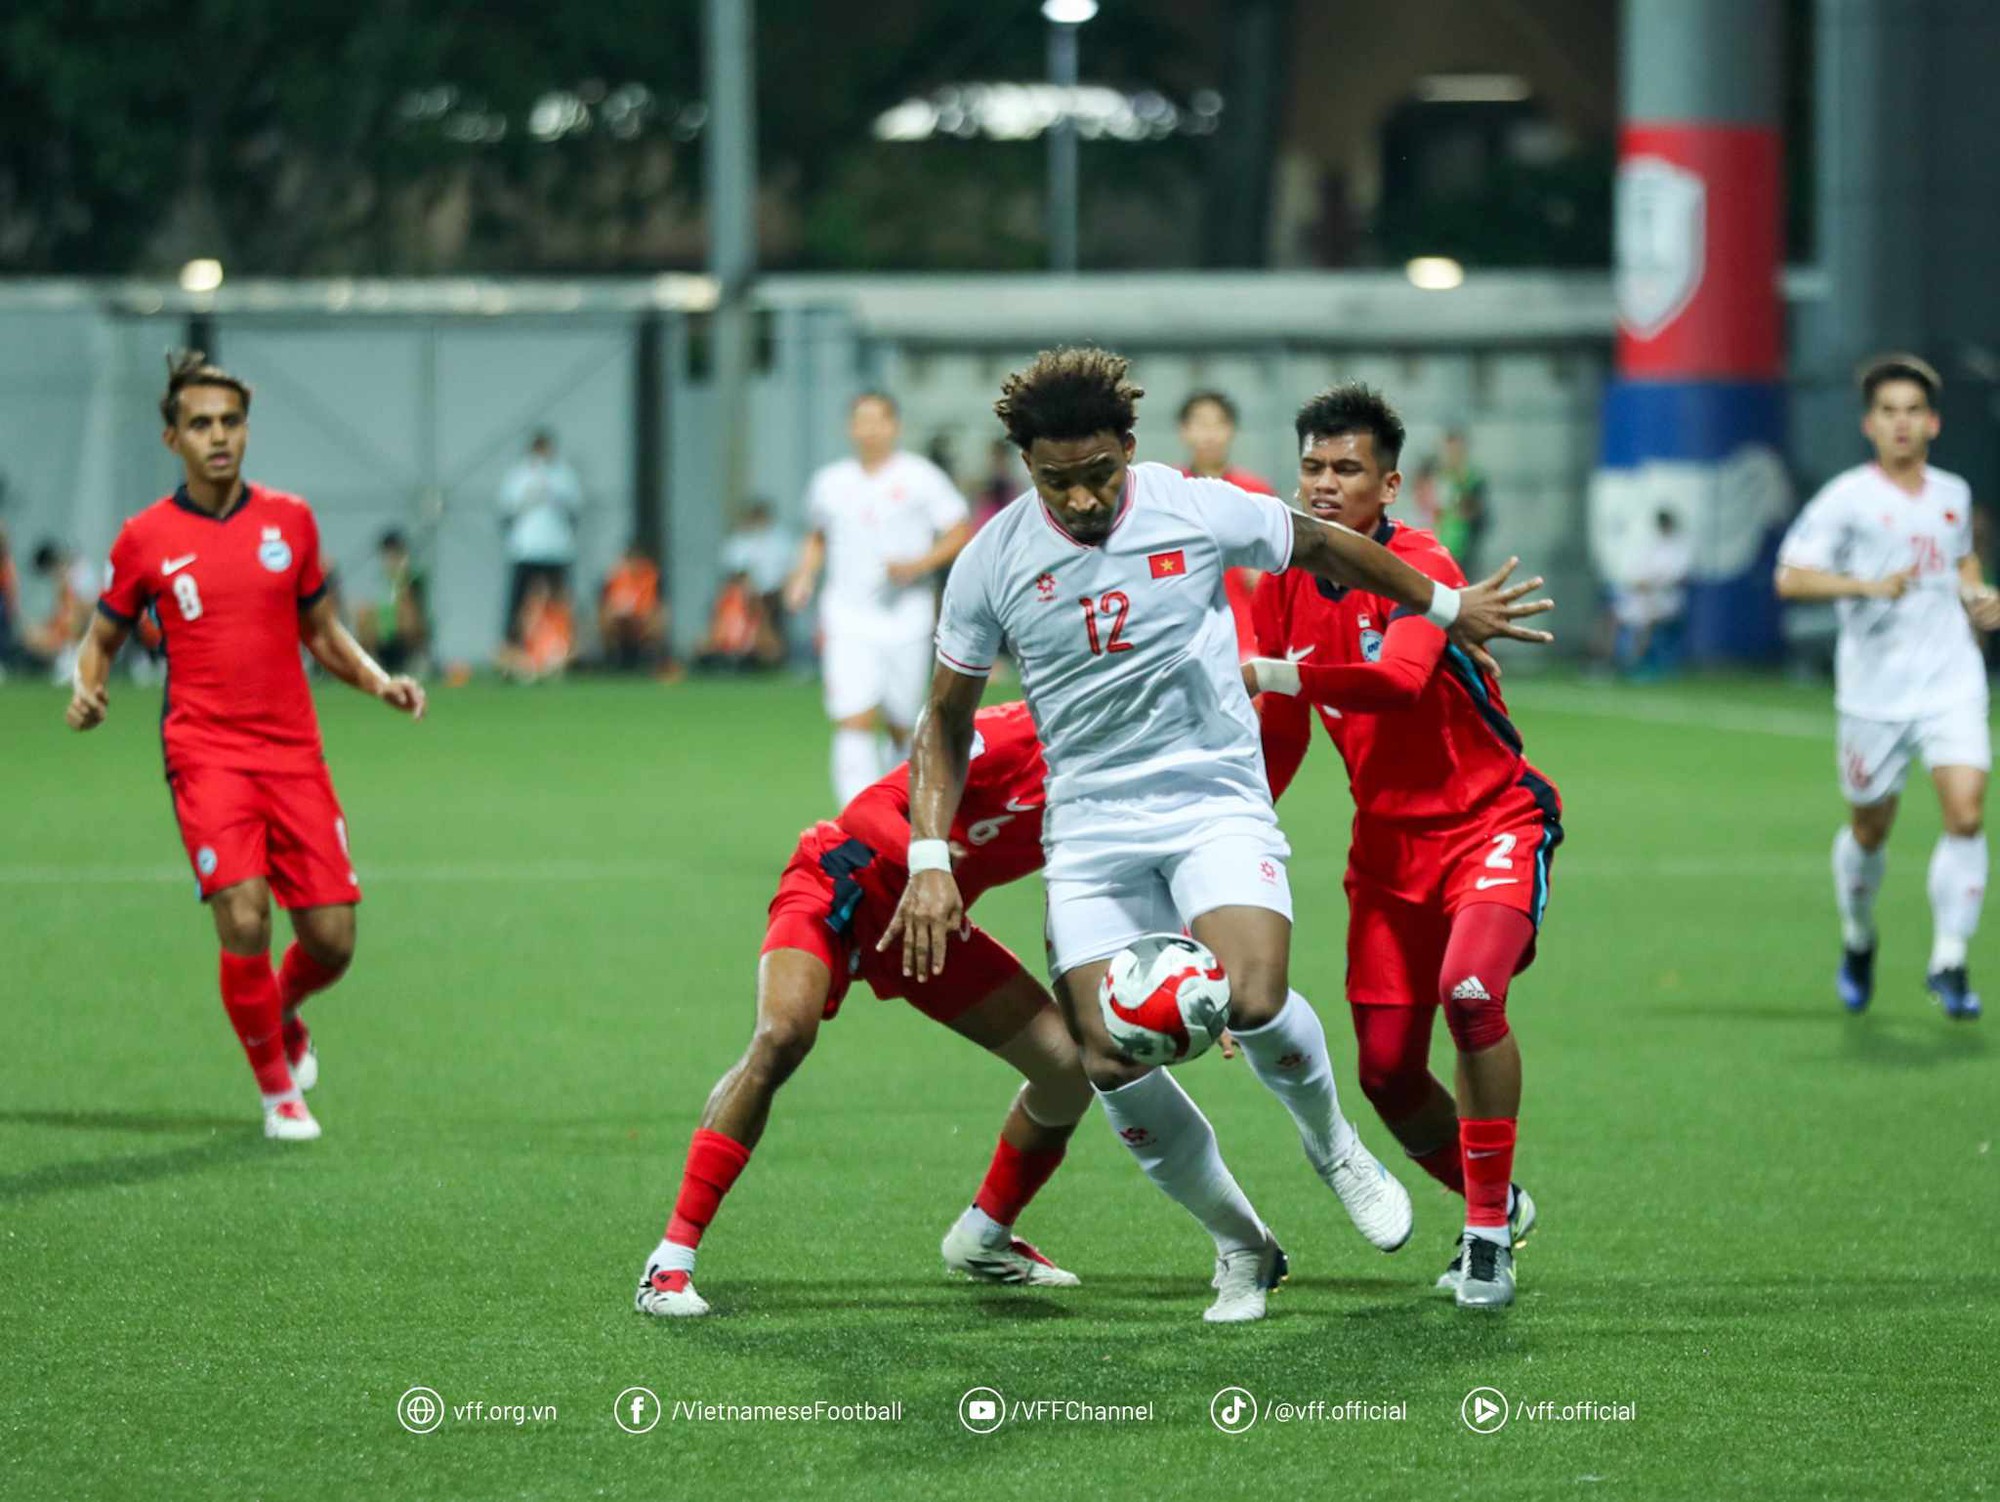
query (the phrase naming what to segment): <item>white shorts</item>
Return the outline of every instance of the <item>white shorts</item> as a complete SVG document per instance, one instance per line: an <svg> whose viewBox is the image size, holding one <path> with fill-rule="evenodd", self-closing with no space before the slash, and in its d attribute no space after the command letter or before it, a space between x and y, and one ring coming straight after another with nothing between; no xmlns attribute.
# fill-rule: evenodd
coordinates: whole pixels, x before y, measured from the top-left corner
<svg viewBox="0 0 2000 1502"><path fill-rule="evenodd" d="M1286 866L1290 848L1274 819L1267 814L1213 816L1194 829L1162 830L1157 839L1107 841L1094 849L1092 840L1068 841L1052 855L1045 877L1047 959L1052 979L1091 961L1109 959L1142 935L1181 931L1202 915L1224 906L1259 906L1291 919L1293 910Z"/></svg>
<svg viewBox="0 0 2000 1502"><path fill-rule="evenodd" d="M837 721L877 709L888 723L910 730L926 700L934 657L931 631L927 626L917 633L886 634L826 629L822 661L824 703L828 718Z"/></svg>
<svg viewBox="0 0 2000 1502"><path fill-rule="evenodd" d="M1901 792L1912 756L1920 756L1927 771L1950 765L1990 770L1991 752L1987 705L1975 700L1914 721L1884 721L1844 715L1839 716L1838 765L1843 792L1850 804L1861 807L1872 806Z"/></svg>

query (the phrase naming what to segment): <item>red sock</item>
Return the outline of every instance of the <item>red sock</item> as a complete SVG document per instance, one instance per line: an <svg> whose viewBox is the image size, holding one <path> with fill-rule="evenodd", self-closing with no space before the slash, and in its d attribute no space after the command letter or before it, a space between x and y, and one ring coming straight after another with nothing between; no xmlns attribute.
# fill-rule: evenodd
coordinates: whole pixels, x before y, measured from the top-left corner
<svg viewBox="0 0 2000 1502"><path fill-rule="evenodd" d="M696 1248L723 1200L749 1160L752 1149L710 1129L697 1129L692 1138L675 1209L666 1230L666 1239L678 1245Z"/></svg>
<svg viewBox="0 0 2000 1502"><path fill-rule="evenodd" d="M1461 1142L1456 1137L1426 1153L1409 1155L1414 1162L1449 1191L1462 1197L1466 1196L1466 1179L1463 1166Z"/></svg>
<svg viewBox="0 0 2000 1502"><path fill-rule="evenodd" d="M973 1202L975 1206L1000 1225L1011 1227L1064 1159L1066 1148L1030 1153L1016 1147L1002 1138L998 1143L984 1180Z"/></svg>
<svg viewBox="0 0 2000 1502"><path fill-rule="evenodd" d="M1468 1226L1499 1228L1507 1226L1509 1193L1518 1126L1515 1119L1462 1119L1460 1125Z"/></svg>
<svg viewBox="0 0 2000 1502"><path fill-rule="evenodd" d="M277 978L282 1005L288 1008L297 1006L313 995L325 989L339 979L346 967L328 967L308 953L299 942L293 941L284 954Z"/></svg>
<svg viewBox="0 0 2000 1502"><path fill-rule="evenodd" d="M286 950L277 977L277 985L281 1001L283 1038L288 1058L295 1062L304 1055L309 1034L305 1024L297 1017L295 1009L306 1000L334 983L344 972L345 967L328 967L313 957L295 939Z"/></svg>
<svg viewBox="0 0 2000 1502"><path fill-rule="evenodd" d="M243 957L224 951L220 960L220 987L225 1010L257 1078L259 1089L267 1098L292 1094L294 1086L282 1039L280 995L267 952Z"/></svg>

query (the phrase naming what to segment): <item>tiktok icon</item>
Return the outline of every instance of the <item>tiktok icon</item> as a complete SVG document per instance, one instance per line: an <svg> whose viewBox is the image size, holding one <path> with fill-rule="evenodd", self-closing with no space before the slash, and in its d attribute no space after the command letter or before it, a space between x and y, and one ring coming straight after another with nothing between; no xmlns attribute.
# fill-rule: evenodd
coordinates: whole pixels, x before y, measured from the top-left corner
<svg viewBox="0 0 2000 1502"><path fill-rule="evenodd" d="M1226 1387L1218 1392L1211 1401L1210 1410L1211 1420L1218 1429L1227 1434L1238 1434L1246 1432L1256 1423L1258 1416L1257 1400L1248 1390L1240 1387Z"/></svg>

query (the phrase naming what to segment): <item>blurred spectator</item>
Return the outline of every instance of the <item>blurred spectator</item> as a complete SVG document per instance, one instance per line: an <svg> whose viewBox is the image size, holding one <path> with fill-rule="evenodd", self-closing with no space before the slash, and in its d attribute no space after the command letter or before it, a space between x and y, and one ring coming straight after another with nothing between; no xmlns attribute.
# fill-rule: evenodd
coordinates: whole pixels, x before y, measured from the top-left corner
<svg viewBox="0 0 2000 1502"><path fill-rule="evenodd" d="M739 575L746 577L750 589L761 598L771 626L782 638L784 621L783 588L796 556L798 543L789 530L776 524L773 507L766 499L753 499L742 509L736 524L724 542L720 559L725 579Z"/></svg>
<svg viewBox="0 0 2000 1502"><path fill-rule="evenodd" d="M1654 534L1634 560L1630 575L1614 587L1613 608L1618 630L1613 657L1620 671L1633 678L1647 680L1669 676L1679 665L1686 605L1686 585L1692 569L1692 551L1675 515L1662 509L1655 517Z"/></svg>
<svg viewBox="0 0 2000 1502"><path fill-rule="evenodd" d="M635 538L605 578L599 599L598 628L604 666L609 670L627 672L648 671L667 679L679 676L669 650L667 609L662 599L660 568Z"/></svg>
<svg viewBox="0 0 2000 1502"><path fill-rule="evenodd" d="M785 642L767 608L766 597L757 591L749 574L739 571L727 575L719 588L706 631L697 652L697 665L706 670L749 671L781 666L786 656Z"/></svg>
<svg viewBox="0 0 2000 1502"><path fill-rule="evenodd" d="M1005 437L994 440L989 447L986 471L971 495L970 514L974 534L1029 487L1017 451Z"/></svg>
<svg viewBox="0 0 2000 1502"><path fill-rule="evenodd" d="M558 593L546 576L537 575L528 581L512 634L514 639L502 647L496 660L501 675L526 683L563 675L575 658L576 642L574 615L567 597Z"/></svg>
<svg viewBox="0 0 2000 1502"><path fill-rule="evenodd" d="M956 482L957 473L955 440L949 430L938 430L931 438L925 447L924 454L937 468Z"/></svg>
<svg viewBox="0 0 2000 1502"><path fill-rule="evenodd" d="M21 659L20 637L22 626L20 608L18 575L12 558L10 543L4 528L0 528L0 672L17 665Z"/></svg>
<svg viewBox="0 0 2000 1502"><path fill-rule="evenodd" d="M583 495L575 469L556 455L554 435L546 429L534 433L527 455L509 469L500 486L499 508L507 524L505 549L511 572L506 621L509 644L522 645L518 632L529 587L537 578L548 584L550 593L566 603L570 599L569 573L576 556L576 520L583 506Z"/></svg>
<svg viewBox="0 0 2000 1502"><path fill-rule="evenodd" d="M1275 488L1260 476L1230 467L1230 456L1239 423L1236 404L1221 391L1203 390L1186 397L1178 413L1178 432L1188 457L1182 471L1192 477L1221 479L1241 489L1274 496ZM1246 661L1257 655L1250 605L1262 572L1248 568L1232 568L1225 575L1225 589L1237 630L1240 657Z"/></svg>
<svg viewBox="0 0 2000 1502"><path fill-rule="evenodd" d="M1436 456L1429 456L1420 462L1406 490L1412 524L1421 529L1438 532L1440 519L1439 464Z"/></svg>
<svg viewBox="0 0 2000 1502"><path fill-rule="evenodd" d="M381 535L378 544L379 561L387 592L383 601L361 610L356 621L359 642L392 674L427 672L430 635L427 576L414 561L403 532L392 528Z"/></svg>
<svg viewBox="0 0 2000 1502"><path fill-rule="evenodd" d="M1441 452L1437 462L1436 535L1468 575L1476 576L1480 549L1488 518L1488 487L1486 477L1471 462L1466 435L1455 428L1444 435Z"/></svg>
<svg viewBox="0 0 2000 1502"><path fill-rule="evenodd" d="M26 625L22 632L22 645L29 660L49 668L57 679L66 679L83 632L90 620L97 591L95 569L52 540L40 543L31 562L34 576L45 581L51 604L43 621Z"/></svg>

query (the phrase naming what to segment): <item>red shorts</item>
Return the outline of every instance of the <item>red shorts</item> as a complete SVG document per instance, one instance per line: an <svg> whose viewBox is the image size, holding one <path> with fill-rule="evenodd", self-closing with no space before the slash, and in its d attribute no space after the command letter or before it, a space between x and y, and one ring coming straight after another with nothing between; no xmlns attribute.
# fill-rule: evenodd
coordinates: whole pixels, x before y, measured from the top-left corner
<svg viewBox="0 0 2000 1502"><path fill-rule="evenodd" d="M1500 904L1524 913L1538 928L1548 901L1553 854L1563 837L1560 800L1554 788L1537 774L1532 773L1462 825L1411 825L1357 818L1345 884L1349 905L1347 996L1352 1003L1370 1005L1433 1005L1454 918L1462 909L1477 904ZM1536 953L1531 944L1519 967L1525 971Z"/></svg>
<svg viewBox="0 0 2000 1502"><path fill-rule="evenodd" d="M900 880L891 885L874 867L874 852L835 823L822 823L803 833L780 879L761 952L797 948L822 960L832 973L823 1016L835 1016L854 977L862 979L883 1000L907 999L914 1008L939 1022L953 1022L1023 970L1019 960L1003 945L969 921L959 941L950 947L943 973L920 984L902 974L900 944L880 953L874 946L889 924L902 891Z"/></svg>
<svg viewBox="0 0 2000 1502"><path fill-rule="evenodd" d="M178 769L168 776L177 822L204 901L224 889L253 878L267 878L277 905L288 910L359 903L362 894L348 851L346 822L324 766L312 774L277 774L199 767Z"/></svg>

